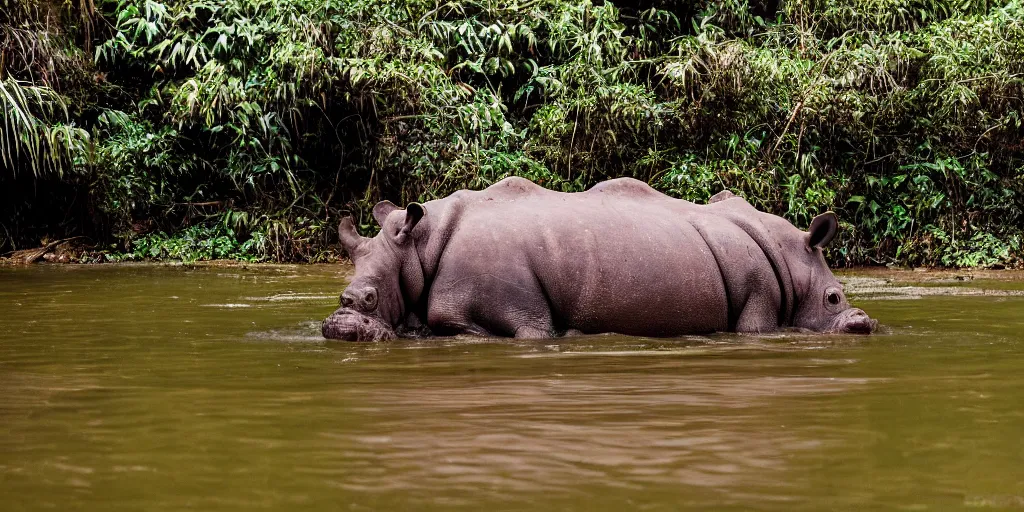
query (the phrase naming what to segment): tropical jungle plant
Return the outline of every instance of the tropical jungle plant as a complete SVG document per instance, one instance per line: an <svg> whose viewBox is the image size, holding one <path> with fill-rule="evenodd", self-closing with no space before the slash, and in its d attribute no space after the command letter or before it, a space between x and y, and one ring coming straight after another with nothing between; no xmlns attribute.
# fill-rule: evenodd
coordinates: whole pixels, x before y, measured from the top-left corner
<svg viewBox="0 0 1024 512"><path fill-rule="evenodd" d="M368 211L377 200L424 201L467 187L479 189L510 175L524 176L549 188L576 192L609 177L632 176L674 196L701 202L725 187L801 226L822 210L835 209L843 221L842 235L829 256L837 263L966 266L1020 265L1024 223L1024 8L1019 1L829 0L782 2L656 0L649 2L315 0L81 0L76 2L0 0L0 104L3 108L0 185L0 252L54 237L84 234L131 258L319 260L335 257L334 228L342 211L355 212L366 232L375 229Z"/></svg>

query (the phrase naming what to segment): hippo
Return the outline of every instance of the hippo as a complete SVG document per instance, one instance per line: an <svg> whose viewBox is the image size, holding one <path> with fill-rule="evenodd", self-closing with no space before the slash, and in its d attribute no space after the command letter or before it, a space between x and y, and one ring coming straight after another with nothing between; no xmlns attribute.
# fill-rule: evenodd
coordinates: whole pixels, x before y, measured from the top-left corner
<svg viewBox="0 0 1024 512"><path fill-rule="evenodd" d="M825 333L872 333L878 324L863 311L850 305L822 253L838 232L838 219L832 211L816 216L805 233L781 217L759 211L730 191L719 192L705 205L668 197L635 178L619 178L600 183L585 192L567 193L548 190L521 177L508 177L481 191L460 190L446 198L399 207L386 200L375 205L372 215L382 229L373 239L358 235L351 215L342 219L338 228L340 242L355 264L355 276L340 297L340 307L321 324L325 338L355 341L388 340L407 333L456 334L526 338L605 333L658 337L719 332L766 333L788 328Z"/></svg>

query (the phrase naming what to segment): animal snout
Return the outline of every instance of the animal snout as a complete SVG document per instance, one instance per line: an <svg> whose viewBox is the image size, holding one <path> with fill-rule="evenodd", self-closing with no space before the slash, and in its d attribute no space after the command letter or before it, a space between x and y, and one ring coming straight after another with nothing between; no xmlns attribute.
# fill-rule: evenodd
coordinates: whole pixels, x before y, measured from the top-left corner
<svg viewBox="0 0 1024 512"><path fill-rule="evenodd" d="M871 318L862 310L858 308L852 308L847 314L843 327L843 331L850 333L863 334L869 334L877 328L877 321Z"/></svg>
<svg viewBox="0 0 1024 512"><path fill-rule="evenodd" d="M341 297L341 306L364 312L371 312L376 310L378 297L377 290L372 287L366 287L358 289L354 289L350 287L344 291Z"/></svg>

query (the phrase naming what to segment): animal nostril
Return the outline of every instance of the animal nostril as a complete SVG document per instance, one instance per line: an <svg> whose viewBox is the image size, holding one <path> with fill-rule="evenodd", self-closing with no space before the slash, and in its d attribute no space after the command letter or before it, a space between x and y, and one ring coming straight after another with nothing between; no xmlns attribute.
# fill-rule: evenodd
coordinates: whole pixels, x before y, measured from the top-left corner
<svg viewBox="0 0 1024 512"><path fill-rule="evenodd" d="M341 298L341 302L342 306L347 307L348 307L352 306L353 302L352 298L344 294Z"/></svg>

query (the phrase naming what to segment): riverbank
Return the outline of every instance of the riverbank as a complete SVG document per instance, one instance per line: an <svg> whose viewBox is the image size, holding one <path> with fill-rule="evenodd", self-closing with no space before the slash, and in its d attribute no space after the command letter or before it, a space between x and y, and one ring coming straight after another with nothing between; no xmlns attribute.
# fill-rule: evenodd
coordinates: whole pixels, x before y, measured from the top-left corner
<svg viewBox="0 0 1024 512"><path fill-rule="evenodd" d="M969 283L976 280L983 281L989 280L1024 281L1024 269L1019 268L1003 269L967 268L963 269L941 268L909 268L874 266L863 266L846 268L832 269L839 279L848 279L852 278L878 280L899 284L918 283Z"/></svg>
<svg viewBox="0 0 1024 512"><path fill-rule="evenodd" d="M75 237L70 239L47 242L35 248L17 250L0 255L0 265L27 265L44 263L63 264L92 264L139 263L194 264L199 263L222 264L287 264L296 262L283 262L242 251L216 251L212 249L215 241L201 241L189 246L178 245L174 250L168 252L165 247L159 246L154 249L146 246L137 247L135 251L121 251L114 249L99 249L92 245L83 244L79 240L85 237ZM333 263L345 260L339 249L325 248L317 251L311 258L299 263Z"/></svg>
<svg viewBox="0 0 1024 512"><path fill-rule="evenodd" d="M921 285L930 289L923 294L930 295L963 295L972 283L999 282L1015 283L1024 281L1024 268L989 269L985 268L908 268L877 266L859 266L832 269L838 279L843 282L847 293L851 295L874 295L888 293L898 287L902 289L898 294L911 295L907 290L915 285ZM225 259L188 261L176 260L141 260L105 258L106 253L96 253L84 261L39 258L36 263L29 263L9 257L0 257L0 266L61 265L70 267L83 266L177 267L212 268L252 268L283 269L297 267L319 268L337 268L340 272L350 273L355 271L350 259L336 255L331 259L314 263L293 263L265 262Z"/></svg>

